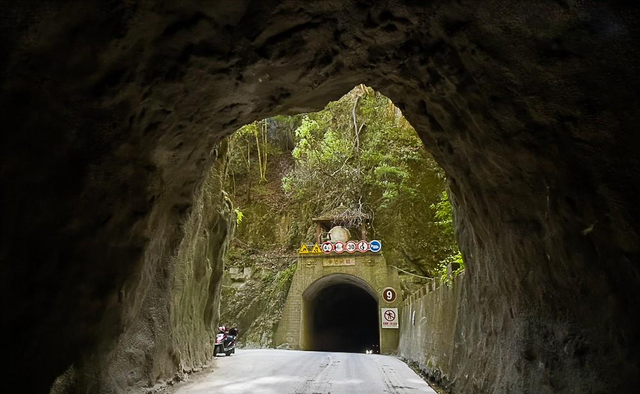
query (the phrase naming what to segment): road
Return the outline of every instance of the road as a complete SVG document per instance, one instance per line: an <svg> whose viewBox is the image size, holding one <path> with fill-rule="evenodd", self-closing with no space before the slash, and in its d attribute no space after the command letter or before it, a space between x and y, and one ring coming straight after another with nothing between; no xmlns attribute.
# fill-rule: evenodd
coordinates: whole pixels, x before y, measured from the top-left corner
<svg viewBox="0 0 640 394"><path fill-rule="evenodd" d="M401 361L391 356L344 353L311 352L265 349L263 350L237 350L235 355L229 357L221 356L216 359L213 372L196 382L188 383L177 390L175 394L244 394L301 394L410 393L436 394L420 377Z"/></svg>

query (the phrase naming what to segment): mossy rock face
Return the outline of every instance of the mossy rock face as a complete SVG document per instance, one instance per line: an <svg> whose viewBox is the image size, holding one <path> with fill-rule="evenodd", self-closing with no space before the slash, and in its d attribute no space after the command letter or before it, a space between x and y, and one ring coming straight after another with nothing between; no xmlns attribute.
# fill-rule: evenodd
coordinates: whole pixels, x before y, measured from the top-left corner
<svg viewBox="0 0 640 394"><path fill-rule="evenodd" d="M257 202L246 205L241 209L244 216L243 223L239 228L237 238L250 243L251 247L267 250L286 249L292 249L296 247L299 234L296 234L298 227L296 219L292 213L276 209L272 206L264 203Z"/></svg>
<svg viewBox="0 0 640 394"><path fill-rule="evenodd" d="M238 327L240 331L238 342L240 347L248 347L257 348L274 347L274 338L282 311L295 270L296 264L285 266L281 262L270 260L257 262L257 266L264 266L268 268L257 268L252 277L233 282L227 273L223 282L221 324ZM279 267L271 265L280 263Z"/></svg>

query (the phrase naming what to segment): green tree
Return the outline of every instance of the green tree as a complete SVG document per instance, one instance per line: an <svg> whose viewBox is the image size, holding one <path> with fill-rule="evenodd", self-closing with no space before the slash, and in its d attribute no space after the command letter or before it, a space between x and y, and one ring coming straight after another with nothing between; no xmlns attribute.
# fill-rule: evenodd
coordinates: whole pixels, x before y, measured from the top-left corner
<svg viewBox="0 0 640 394"><path fill-rule="evenodd" d="M339 100L328 104L323 111L290 117L279 116L250 124L242 128L231 137L228 187L237 206L241 206L246 220L238 231L238 237L251 241L256 245L264 243L264 234L284 217L288 227L278 233L287 234L286 246L295 245L314 238L314 228L310 219L328 211L343 213L353 227L368 223L368 234L382 239L385 244L385 256L397 266L421 276L440 275L439 266L443 260L458 253L451 220L447 229L440 225L447 220L435 206L445 208L441 196L446 184L444 173L426 150L414 129L388 98L363 85L359 85Z"/></svg>
<svg viewBox="0 0 640 394"><path fill-rule="evenodd" d="M370 88L360 85L339 100L331 103L322 111L304 115L300 124L295 130L294 167L283 179L284 190L294 201L307 207L306 212L316 215L343 205L345 214L355 219L353 225L358 225L366 216L375 218L372 231L385 239L388 256L421 275L435 275L440 260L458 252L453 231L445 231L436 223L444 219L435 217L436 211L429 209L432 204L438 203L446 181L443 172L428 153L413 128L389 99Z"/></svg>
<svg viewBox="0 0 640 394"><path fill-rule="evenodd" d="M295 131L296 145L292 154L296 161L295 169L286 176L283 183L285 190L298 200L314 202L328 210L343 205L349 208L352 215L364 217L371 213L372 206L390 207L404 196L410 196L416 194L415 179L411 178L410 165L427 156L415 132L389 100L371 89L361 85L340 100L329 104L325 110L304 116L302 123Z"/></svg>
<svg viewBox="0 0 640 394"><path fill-rule="evenodd" d="M450 286L454 278L464 271L466 267L461 253L456 244L452 246L452 253L448 256L440 261L437 268L437 273L443 282ZM435 217L439 220L435 223L441 228L444 233L455 236L455 229L453 219L453 209L447 192L445 189L437 203L430 205L435 212ZM456 269L450 270L448 266L457 266Z"/></svg>

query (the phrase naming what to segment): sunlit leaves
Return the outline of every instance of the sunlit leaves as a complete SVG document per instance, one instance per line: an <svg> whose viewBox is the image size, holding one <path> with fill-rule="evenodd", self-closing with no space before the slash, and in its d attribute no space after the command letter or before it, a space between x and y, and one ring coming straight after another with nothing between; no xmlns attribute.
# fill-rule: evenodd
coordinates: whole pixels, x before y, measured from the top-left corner
<svg viewBox="0 0 640 394"><path fill-rule="evenodd" d="M375 201L367 201L375 206L388 207L405 197L414 195L416 186L409 167L413 163L424 160L426 156L421 142L413 129L389 99L362 85L338 101L329 104L325 110L305 116L295 133L296 145L292 154L296 161L296 169L283 180L284 191L298 198L307 199L317 197L325 206L337 204L350 205L361 204L364 196L377 196ZM321 188L321 192L311 194L299 191L307 187Z"/></svg>

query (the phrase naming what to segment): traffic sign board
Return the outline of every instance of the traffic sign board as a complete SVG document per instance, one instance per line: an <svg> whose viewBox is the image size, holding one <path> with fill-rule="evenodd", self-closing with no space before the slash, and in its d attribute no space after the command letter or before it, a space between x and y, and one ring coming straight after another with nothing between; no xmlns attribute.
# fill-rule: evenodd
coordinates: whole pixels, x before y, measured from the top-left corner
<svg viewBox="0 0 640 394"><path fill-rule="evenodd" d="M343 253L345 250L345 246L343 242L336 242L334 245L334 251L339 254Z"/></svg>
<svg viewBox="0 0 640 394"><path fill-rule="evenodd" d="M364 253L368 251L369 251L369 244L367 241L363 240L362 240L357 243L357 248L359 252Z"/></svg>
<svg viewBox="0 0 640 394"><path fill-rule="evenodd" d="M348 253L352 253L356 252L357 248L356 242L354 241L348 241L346 244L346 250Z"/></svg>
<svg viewBox="0 0 640 394"><path fill-rule="evenodd" d="M303 244L299 250L298 253L301 254L308 254L310 253L307 246Z"/></svg>
<svg viewBox="0 0 640 394"><path fill-rule="evenodd" d="M386 287L383 291L383 298L386 302L391 303L396 300L397 296L397 294L395 289L391 287Z"/></svg>
<svg viewBox="0 0 640 394"><path fill-rule="evenodd" d="M319 254L323 252L318 244L318 243L315 243L311 251L312 254Z"/></svg>
<svg viewBox="0 0 640 394"><path fill-rule="evenodd" d="M395 329L399 328L398 313L398 308L381 308L381 315L382 317L381 322L382 328L395 328Z"/></svg>
<svg viewBox="0 0 640 394"><path fill-rule="evenodd" d="M373 241L369 242L369 247L370 251L375 253L380 252L382 246L380 241L378 240L371 240Z"/></svg>
<svg viewBox="0 0 640 394"><path fill-rule="evenodd" d="M322 245L322 252L326 254L330 254L334 249L334 247L332 243L330 242L324 242Z"/></svg>

